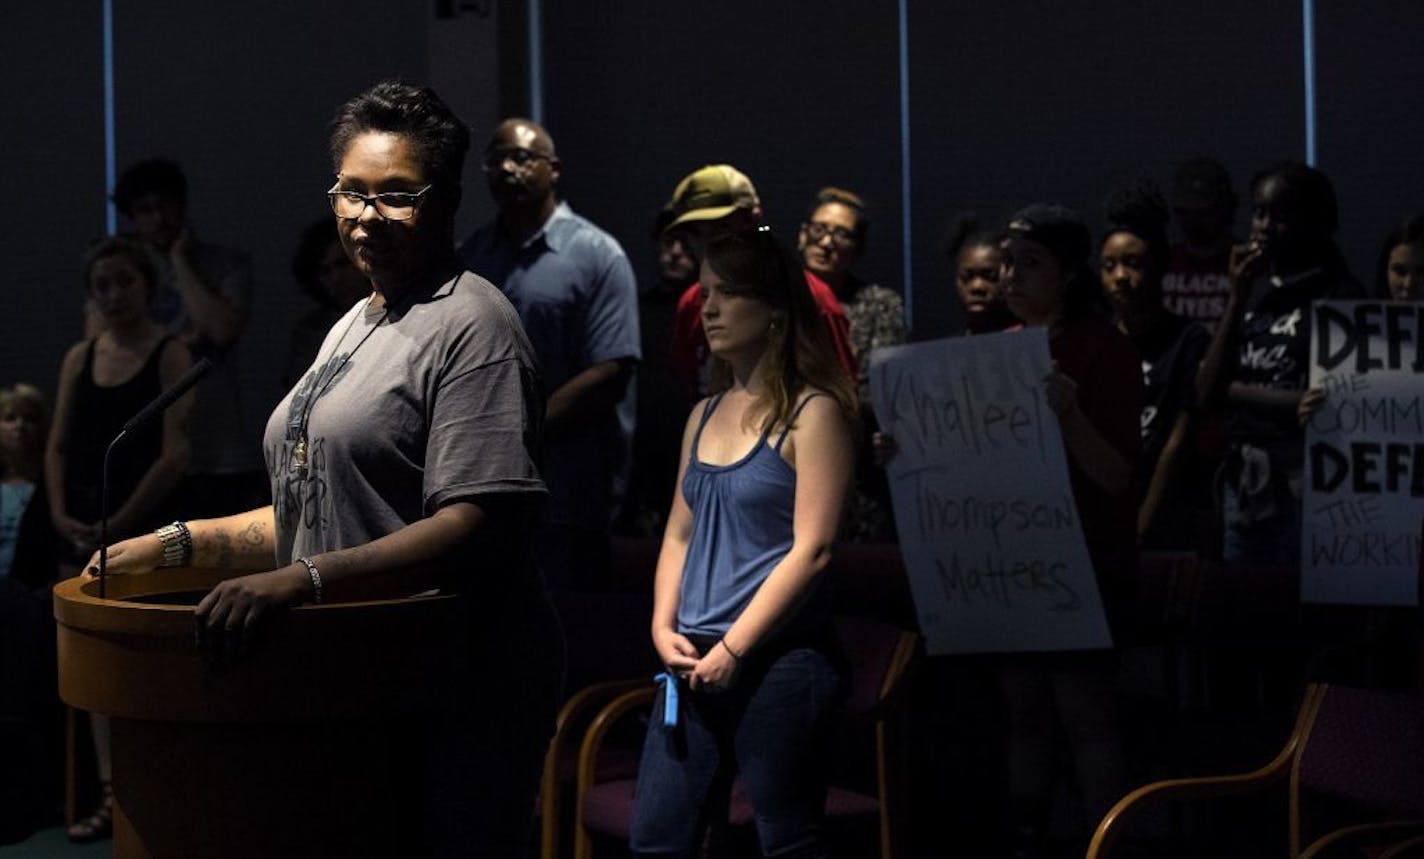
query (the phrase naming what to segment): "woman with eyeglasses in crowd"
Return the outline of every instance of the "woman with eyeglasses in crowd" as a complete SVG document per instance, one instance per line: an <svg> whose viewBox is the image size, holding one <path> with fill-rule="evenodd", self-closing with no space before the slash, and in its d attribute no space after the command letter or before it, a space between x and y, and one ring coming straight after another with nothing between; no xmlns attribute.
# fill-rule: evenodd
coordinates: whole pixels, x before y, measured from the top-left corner
<svg viewBox="0 0 1424 859"><path fill-rule="evenodd" d="M906 336L903 299L891 289L861 280L852 270L865 252L870 225L863 199L849 190L828 186L818 191L798 231L798 244L804 268L831 286L849 319L851 344L859 370L859 395L866 398L869 354L873 349L904 343Z"/></svg>
<svg viewBox="0 0 1424 859"><path fill-rule="evenodd" d="M895 535L889 488L881 465L877 464L871 442L877 428L869 404L870 354L874 349L902 344L907 335L903 298L891 289L861 280L853 270L865 252L870 226L863 198L845 189L830 186L820 189L809 206L798 232L797 244L804 269L830 286L839 301L849 322L849 338L857 369L857 393L862 406L862 440L857 453L855 485L848 503L842 535L849 539L868 541L892 541Z"/></svg>
<svg viewBox="0 0 1424 859"><path fill-rule="evenodd" d="M724 818L732 774L739 769L753 808L762 850L767 855L825 855L821 822L827 787L827 743L843 677L830 623L828 594L821 582L851 477L856 399L849 379L842 373L794 257L764 229L716 240L708 246L701 268L702 322L713 361L712 396L695 405L683 436L679 481L656 569L652 638L667 677L653 710L662 715L673 684L679 692L676 726L654 717L647 732L638 779L630 843L638 855L693 856L707 822Z"/></svg>
<svg viewBox="0 0 1424 859"><path fill-rule="evenodd" d="M388 80L346 102L333 121L330 150L337 178L329 194L343 248L373 287L368 299L350 308L325 337L311 368L276 408L268 422L264 445L275 505L224 518L175 523L110 549L109 573L131 575L174 564L231 571L196 607L202 645L220 665L230 664L251 648L255 634L274 612L295 604L408 595L434 588L461 596L468 610L468 642L470 672L451 692L451 710L422 737L426 783L392 788L425 791L426 831L412 834L411 850L421 854L518 856L528 843L543 750L551 733L561 674L561 637L528 552L532 513L545 490L535 462L543 405L532 350L514 310L495 286L457 265L451 240L469 131L432 90ZM486 689L500 689L501 707L475 706Z"/></svg>

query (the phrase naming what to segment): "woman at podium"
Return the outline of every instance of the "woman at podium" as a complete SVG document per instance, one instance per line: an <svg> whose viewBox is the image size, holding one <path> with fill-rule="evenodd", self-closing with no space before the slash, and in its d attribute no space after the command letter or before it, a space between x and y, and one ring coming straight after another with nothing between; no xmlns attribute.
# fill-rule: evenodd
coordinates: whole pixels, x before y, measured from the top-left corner
<svg viewBox="0 0 1424 859"><path fill-rule="evenodd" d="M341 106L333 122L330 146L336 178L327 193L344 249L371 284L371 294L351 307L324 338L314 363L271 414L263 441L274 504L231 517L173 523L109 549L107 575L133 575L164 565L233 570L197 607L198 639L216 664L230 664L254 645L266 616L285 607L306 603L416 594L432 588L468 595L470 664L478 675L450 690L453 698L472 698L491 687L518 698L495 714L456 704L457 735L435 751L427 784L434 808L427 837L431 850L516 856L529 832L540 761L553 725L562 655L556 624L528 555L528 522L545 489L534 460L543 408L533 354L514 310L495 286L458 266L452 250L453 217L461 198L460 173L469 144L468 130L431 89L384 81Z"/></svg>

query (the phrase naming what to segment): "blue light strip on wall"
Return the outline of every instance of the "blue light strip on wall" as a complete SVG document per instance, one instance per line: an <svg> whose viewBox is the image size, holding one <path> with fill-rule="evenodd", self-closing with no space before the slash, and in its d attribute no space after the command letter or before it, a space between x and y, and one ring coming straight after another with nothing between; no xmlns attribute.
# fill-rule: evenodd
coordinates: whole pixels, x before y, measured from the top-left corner
<svg viewBox="0 0 1424 859"><path fill-rule="evenodd" d="M537 122L543 123L542 37L542 0L528 0L528 44L529 66L530 108L529 118Z"/></svg>
<svg viewBox="0 0 1424 859"><path fill-rule="evenodd" d="M911 248L911 174L909 66L908 31L908 0L898 0L899 26L899 63L902 219L902 248L903 290L906 324L910 331L914 330L912 261Z"/></svg>
<svg viewBox="0 0 1424 859"><path fill-rule="evenodd" d="M103 24L102 29L104 108L105 183L106 234L113 235L117 232L117 220L116 207L112 197L116 181L116 154L114 88L113 15L113 0L103 0Z"/></svg>
<svg viewBox="0 0 1424 859"><path fill-rule="evenodd" d="M1315 61L1315 35L1314 0L1302 0L1305 119L1305 158L1308 165L1317 166L1316 112Z"/></svg>

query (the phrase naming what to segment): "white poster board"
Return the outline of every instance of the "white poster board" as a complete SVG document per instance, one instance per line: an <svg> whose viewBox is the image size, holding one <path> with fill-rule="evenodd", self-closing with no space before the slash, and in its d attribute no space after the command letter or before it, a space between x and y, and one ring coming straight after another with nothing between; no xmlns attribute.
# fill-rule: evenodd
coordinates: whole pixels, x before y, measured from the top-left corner
<svg viewBox="0 0 1424 859"><path fill-rule="evenodd" d="M878 350L872 354L871 393L881 430L894 438L899 450L887 467L897 525L920 626L931 654L1089 649L1112 645L1072 493L1059 425L1043 395L1043 380L1051 366L1045 328L1029 328L1022 331L924 342Z"/></svg>
<svg viewBox="0 0 1424 859"><path fill-rule="evenodd" d="M1418 567L1421 521L1424 517L1424 363L1424 304L1392 302L1315 302L1312 311L1311 386L1326 390L1326 402L1312 417L1306 429L1305 484L1302 507L1301 596L1303 602L1409 606L1418 604Z"/></svg>

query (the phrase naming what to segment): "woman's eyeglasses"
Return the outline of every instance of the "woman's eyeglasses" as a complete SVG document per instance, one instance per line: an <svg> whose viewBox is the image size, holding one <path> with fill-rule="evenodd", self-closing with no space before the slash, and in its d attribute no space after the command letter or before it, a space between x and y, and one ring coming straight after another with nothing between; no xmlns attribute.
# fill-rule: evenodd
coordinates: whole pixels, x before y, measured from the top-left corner
<svg viewBox="0 0 1424 859"><path fill-rule="evenodd" d="M849 247L855 244L856 237L852 231L842 227L815 221L803 223L803 228L808 238L812 243L816 243L829 236L836 247L843 248Z"/></svg>
<svg viewBox="0 0 1424 859"><path fill-rule="evenodd" d="M334 188L326 192L333 210L337 217L349 220L359 218L368 206L374 206L377 212L383 219L391 221L402 221L411 219L425 194L433 188L433 182L416 192L386 192L368 195L354 191Z"/></svg>

